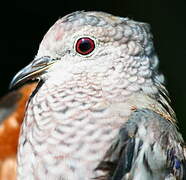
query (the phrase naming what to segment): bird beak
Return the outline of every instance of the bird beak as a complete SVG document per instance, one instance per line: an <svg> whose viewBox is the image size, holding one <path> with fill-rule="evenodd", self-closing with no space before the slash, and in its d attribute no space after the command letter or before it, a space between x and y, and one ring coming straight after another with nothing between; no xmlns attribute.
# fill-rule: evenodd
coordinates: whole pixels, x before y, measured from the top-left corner
<svg viewBox="0 0 186 180"><path fill-rule="evenodd" d="M52 64L56 62L56 59L53 59L47 56L45 56L34 60L28 65L17 73L12 80L9 87L11 89L18 85L19 85L27 81L32 79L32 80L37 78L37 77L45 72Z"/></svg>

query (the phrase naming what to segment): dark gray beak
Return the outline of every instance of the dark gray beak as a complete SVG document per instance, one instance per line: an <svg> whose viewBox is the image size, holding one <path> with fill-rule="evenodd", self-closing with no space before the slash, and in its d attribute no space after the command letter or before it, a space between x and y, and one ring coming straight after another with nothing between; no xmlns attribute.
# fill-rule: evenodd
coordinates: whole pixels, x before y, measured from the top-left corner
<svg viewBox="0 0 186 180"><path fill-rule="evenodd" d="M56 59L53 59L47 56L46 56L36 59L33 61L28 65L17 73L12 80L9 87L11 89L18 85L19 85L29 80L34 79L35 79L45 72L52 64L56 62Z"/></svg>

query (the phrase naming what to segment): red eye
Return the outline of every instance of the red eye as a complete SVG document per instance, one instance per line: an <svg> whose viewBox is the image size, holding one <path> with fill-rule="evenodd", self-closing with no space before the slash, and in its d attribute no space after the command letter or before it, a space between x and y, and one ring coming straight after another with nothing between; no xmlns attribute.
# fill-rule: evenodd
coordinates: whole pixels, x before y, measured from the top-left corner
<svg viewBox="0 0 186 180"><path fill-rule="evenodd" d="M92 38L86 37L85 37L78 39L78 40L76 44L76 50L79 54L86 55L90 53L94 50L95 46L94 40L90 39Z"/></svg>

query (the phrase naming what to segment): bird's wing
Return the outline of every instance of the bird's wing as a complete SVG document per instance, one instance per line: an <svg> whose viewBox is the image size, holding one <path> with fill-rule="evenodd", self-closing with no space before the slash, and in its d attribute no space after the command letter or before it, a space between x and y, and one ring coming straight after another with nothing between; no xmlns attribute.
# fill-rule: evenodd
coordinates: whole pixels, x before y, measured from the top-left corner
<svg viewBox="0 0 186 180"><path fill-rule="evenodd" d="M29 98L29 97L32 92L36 87L37 83L35 81L34 83L28 84L25 85L17 90L11 92L5 96L0 99L0 180L13 180L15 179L16 167L16 159L17 149L18 139L20 127L22 123L24 115L26 103Z"/></svg>
<svg viewBox="0 0 186 180"><path fill-rule="evenodd" d="M186 158L184 157L184 153L183 140L180 134L179 134L175 125L157 113L147 109L141 109L133 112L129 118L128 122L121 128L118 136L115 141L107 152L103 160L96 169L97 170L105 171L108 175L108 179L115 180L179 180L186 179Z"/></svg>

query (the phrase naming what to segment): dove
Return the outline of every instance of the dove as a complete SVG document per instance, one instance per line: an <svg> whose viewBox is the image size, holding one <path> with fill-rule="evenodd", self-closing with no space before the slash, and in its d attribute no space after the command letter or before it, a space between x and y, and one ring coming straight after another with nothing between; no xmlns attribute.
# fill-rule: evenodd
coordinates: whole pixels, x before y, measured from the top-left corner
<svg viewBox="0 0 186 180"><path fill-rule="evenodd" d="M84 11L78 11L65 16L57 21L48 31L40 44L37 54L32 62L17 73L10 84L11 88L21 85L30 80L39 79L38 84L28 102L19 138L17 161L17 180L43 179L52 180L89 180L93 179L102 180L168 180L185 179L185 167L186 163L184 141L176 126L176 116L170 105L169 95L165 85L164 76L160 73L158 68L159 60L155 51L149 24L135 21L131 19L112 15L104 12Z"/></svg>

